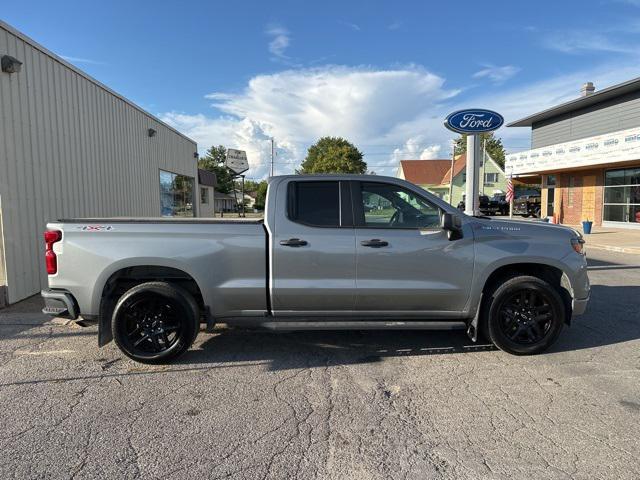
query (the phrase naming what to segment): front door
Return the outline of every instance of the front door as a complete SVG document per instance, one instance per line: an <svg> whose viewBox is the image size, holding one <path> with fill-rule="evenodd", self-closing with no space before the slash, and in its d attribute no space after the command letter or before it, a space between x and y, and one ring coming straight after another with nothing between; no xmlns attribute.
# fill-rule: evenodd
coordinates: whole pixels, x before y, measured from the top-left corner
<svg viewBox="0 0 640 480"><path fill-rule="evenodd" d="M357 290L356 309L360 312L387 312L391 314L434 317L452 315L463 310L468 299L473 271L473 239L466 238L450 241L440 226L441 210L428 200L427 196L393 183L367 181L353 183L352 194L354 201L354 222L356 226L356 284Z"/></svg>
<svg viewBox="0 0 640 480"><path fill-rule="evenodd" d="M280 316L291 315L343 315L353 311L355 303L355 235L348 182L321 180L306 181L302 179L279 183L275 197L276 206L268 209L279 213L275 219L275 231L271 232L271 302L274 313Z"/></svg>

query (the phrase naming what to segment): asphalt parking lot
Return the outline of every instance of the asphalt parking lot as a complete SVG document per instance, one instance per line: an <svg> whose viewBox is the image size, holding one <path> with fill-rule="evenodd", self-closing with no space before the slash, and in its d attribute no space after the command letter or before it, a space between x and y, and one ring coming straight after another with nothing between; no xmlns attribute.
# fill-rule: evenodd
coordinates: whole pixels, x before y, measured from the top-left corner
<svg viewBox="0 0 640 480"><path fill-rule="evenodd" d="M339 478L344 479L415 478L558 478L640 479L640 256L589 251L593 289L588 314L578 318L549 353L533 357L514 357L486 346L473 346L463 333L419 332L319 332L273 333L222 329L213 334L201 333L193 349L175 365L146 367L123 358L113 345L98 350L95 327L66 326L40 315L38 297L0 311L0 453L0 478Z"/></svg>

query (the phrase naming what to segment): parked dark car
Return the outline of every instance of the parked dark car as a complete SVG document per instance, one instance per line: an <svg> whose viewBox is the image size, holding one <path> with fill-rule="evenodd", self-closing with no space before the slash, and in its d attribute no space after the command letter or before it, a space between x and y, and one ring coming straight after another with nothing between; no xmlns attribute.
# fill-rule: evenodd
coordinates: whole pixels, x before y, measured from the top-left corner
<svg viewBox="0 0 640 480"><path fill-rule="evenodd" d="M513 211L513 215L520 215L524 217L528 217L530 216L539 218L541 215L541 197L540 192L533 190L528 190L520 192L519 196L514 200Z"/></svg>
<svg viewBox="0 0 640 480"><path fill-rule="evenodd" d="M505 215L509 214L509 203L506 199L506 195L497 193L498 194L494 194L490 201L497 210L501 215Z"/></svg>
<svg viewBox="0 0 640 480"><path fill-rule="evenodd" d="M498 211L498 207L497 203L493 202L487 195L479 195L479 208L480 212L484 215L495 215ZM458 210L465 211L465 198L464 196L457 206Z"/></svg>

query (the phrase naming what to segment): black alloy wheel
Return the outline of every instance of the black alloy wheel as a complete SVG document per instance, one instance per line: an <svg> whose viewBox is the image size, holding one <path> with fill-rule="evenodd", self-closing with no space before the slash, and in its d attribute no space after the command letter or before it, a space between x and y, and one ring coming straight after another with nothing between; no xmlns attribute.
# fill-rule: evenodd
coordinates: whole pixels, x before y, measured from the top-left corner
<svg viewBox="0 0 640 480"><path fill-rule="evenodd" d="M503 334L512 341L518 343L526 345L541 342L551 329L553 316L553 309L548 298L541 292L534 289L522 289L513 293L502 302L499 308L499 323Z"/></svg>
<svg viewBox="0 0 640 480"><path fill-rule="evenodd" d="M562 288L538 277L513 273L511 276L497 281L486 293L483 299L481 323L481 333L495 344L500 349L513 354L520 355L540 353L550 347L557 339L564 325L566 316L571 313L562 298Z"/></svg>
<svg viewBox="0 0 640 480"><path fill-rule="evenodd" d="M169 349L178 340L182 327L179 317L181 313L181 307L171 300L156 294L151 293L140 298L131 303L125 313L125 330L127 346L134 352L158 354Z"/></svg>
<svg viewBox="0 0 640 480"><path fill-rule="evenodd" d="M128 291L119 299L112 316L112 331L114 340L123 353L134 360L145 363L161 363L174 358L185 352L192 344L197 334L199 325L199 313L197 305L190 294L180 287L163 282L148 282L134 287Z"/></svg>

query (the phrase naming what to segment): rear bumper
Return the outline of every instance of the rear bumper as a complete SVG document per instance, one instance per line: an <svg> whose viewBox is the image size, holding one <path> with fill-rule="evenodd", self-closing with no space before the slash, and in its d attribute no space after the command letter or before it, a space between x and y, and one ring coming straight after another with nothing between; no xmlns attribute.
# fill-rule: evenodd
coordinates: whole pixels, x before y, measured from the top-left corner
<svg viewBox="0 0 640 480"><path fill-rule="evenodd" d="M41 293L45 303L45 308L41 311L45 314L57 317L65 318L74 320L78 318L79 314L77 303L71 293L63 290L42 290Z"/></svg>

